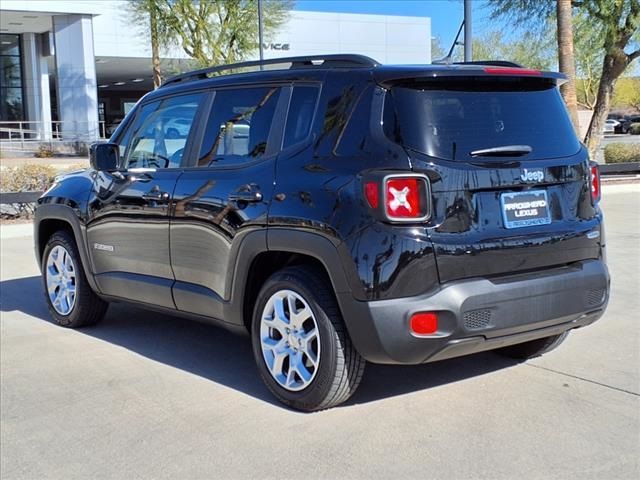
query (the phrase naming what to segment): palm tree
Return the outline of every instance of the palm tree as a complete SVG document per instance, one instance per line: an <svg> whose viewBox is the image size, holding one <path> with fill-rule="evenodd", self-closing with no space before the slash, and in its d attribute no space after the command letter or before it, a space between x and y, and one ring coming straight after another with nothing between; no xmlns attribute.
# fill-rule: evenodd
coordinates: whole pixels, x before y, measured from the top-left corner
<svg viewBox="0 0 640 480"><path fill-rule="evenodd" d="M572 0L557 0L556 6L558 55L559 66L559 70L567 75L568 81L561 86L561 93L564 99L576 132L578 132L579 128L577 106L576 81L576 74L574 50L572 10Z"/></svg>

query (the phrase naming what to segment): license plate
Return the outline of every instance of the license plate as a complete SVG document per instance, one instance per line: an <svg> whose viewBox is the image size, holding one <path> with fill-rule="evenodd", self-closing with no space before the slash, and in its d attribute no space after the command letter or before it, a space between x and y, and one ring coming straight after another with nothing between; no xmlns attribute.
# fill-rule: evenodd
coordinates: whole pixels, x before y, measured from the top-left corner
<svg viewBox="0 0 640 480"><path fill-rule="evenodd" d="M547 197L547 192L544 190L531 191L504 193L500 196L503 217L505 226L508 229L547 224L551 223Z"/></svg>

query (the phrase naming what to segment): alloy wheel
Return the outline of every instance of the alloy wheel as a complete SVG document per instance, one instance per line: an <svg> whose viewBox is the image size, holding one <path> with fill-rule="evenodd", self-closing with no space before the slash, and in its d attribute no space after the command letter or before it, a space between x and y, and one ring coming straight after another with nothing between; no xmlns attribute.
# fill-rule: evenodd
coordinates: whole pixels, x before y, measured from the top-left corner
<svg viewBox="0 0 640 480"><path fill-rule="evenodd" d="M73 260L69 252L62 245L57 245L51 249L48 255L46 265L46 278L47 292L52 305L56 312L62 315L67 315L72 311L75 304L76 296L76 272Z"/></svg>
<svg viewBox="0 0 640 480"><path fill-rule="evenodd" d="M279 385L290 391L300 391L310 385L317 373L320 359L320 343L318 326L312 310L302 296L292 290L280 290L272 295L267 302L263 310L260 323L260 342L263 358L269 372Z"/></svg>

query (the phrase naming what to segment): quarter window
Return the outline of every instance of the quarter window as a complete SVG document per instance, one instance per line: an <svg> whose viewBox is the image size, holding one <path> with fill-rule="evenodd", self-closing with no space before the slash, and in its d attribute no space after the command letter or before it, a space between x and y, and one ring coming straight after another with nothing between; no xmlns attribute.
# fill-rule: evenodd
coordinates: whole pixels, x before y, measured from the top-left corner
<svg viewBox="0 0 640 480"><path fill-rule="evenodd" d="M207 125L202 145L198 159L198 166L207 166L244 163L258 159L264 155L267 150L270 130L281 90L279 87L259 87L253 88L222 90L216 92L210 116Z"/></svg>
<svg viewBox="0 0 640 480"><path fill-rule="evenodd" d="M284 141L284 149L305 139L309 134L311 127L318 96L319 88L312 86L295 86L293 90L289 108L285 130Z"/></svg>
<svg viewBox="0 0 640 480"><path fill-rule="evenodd" d="M191 128L199 106L202 102L203 94L194 94L173 97L150 103L142 107L132 127L132 134L126 154L126 168L132 168L148 167L153 168L174 168L180 166ZM125 139L129 136L127 132Z"/></svg>

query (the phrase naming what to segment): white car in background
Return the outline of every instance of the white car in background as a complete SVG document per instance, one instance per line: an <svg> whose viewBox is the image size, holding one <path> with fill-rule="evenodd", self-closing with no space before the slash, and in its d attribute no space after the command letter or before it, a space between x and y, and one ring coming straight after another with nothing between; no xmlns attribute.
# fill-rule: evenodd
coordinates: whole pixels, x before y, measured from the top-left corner
<svg viewBox="0 0 640 480"><path fill-rule="evenodd" d="M604 126L603 133L607 134L611 134L615 133L615 131L616 127L620 126L620 122L616 120L612 119L607 119Z"/></svg>

